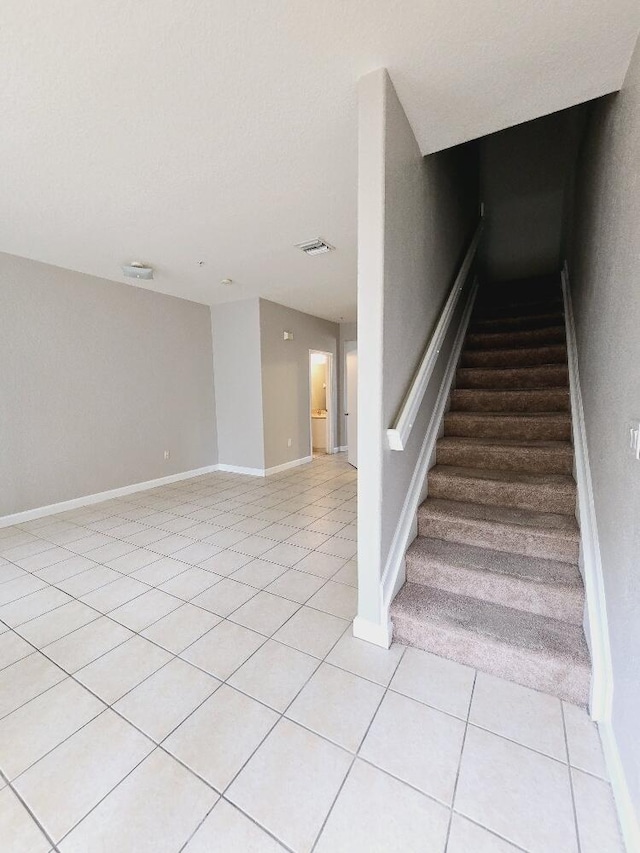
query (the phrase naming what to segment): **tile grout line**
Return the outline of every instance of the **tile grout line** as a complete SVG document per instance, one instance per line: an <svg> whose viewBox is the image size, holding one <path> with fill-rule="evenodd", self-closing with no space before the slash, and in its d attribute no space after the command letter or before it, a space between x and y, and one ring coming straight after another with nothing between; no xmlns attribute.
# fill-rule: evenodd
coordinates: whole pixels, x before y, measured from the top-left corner
<svg viewBox="0 0 640 853"><path fill-rule="evenodd" d="M474 668L474 676L468 704L464 730L460 750L457 769L449 809L449 817L445 841L444 851L446 852L449 845L451 827L453 818L454 808L460 774L461 770L463 755L469 726L469 722L477 678L477 670Z"/></svg>
<svg viewBox="0 0 640 853"><path fill-rule="evenodd" d="M576 840L577 852L581 853L582 847L580 838L579 825L576 803L571 763L565 714L564 702L560 701L565 748L567 757L567 770L570 790Z"/></svg>

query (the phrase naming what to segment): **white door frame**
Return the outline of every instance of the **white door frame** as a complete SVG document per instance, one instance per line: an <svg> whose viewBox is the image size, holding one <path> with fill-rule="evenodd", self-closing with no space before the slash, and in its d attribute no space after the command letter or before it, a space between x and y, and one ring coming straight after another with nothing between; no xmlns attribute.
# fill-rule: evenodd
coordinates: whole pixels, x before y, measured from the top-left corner
<svg viewBox="0 0 640 853"><path fill-rule="evenodd" d="M337 408L336 403L337 401L336 390L334 356L332 352L310 349L309 352L309 378L308 401L309 431L309 436L310 446L309 455L313 457L313 443L311 409L312 409L312 388L311 365L311 356L314 354L319 354L327 357L327 387L326 391L327 411L326 427L327 431L326 442L326 450L327 454L333 454L335 449L335 442L336 434L334 421Z"/></svg>
<svg viewBox="0 0 640 853"><path fill-rule="evenodd" d="M344 426L345 444L344 448L348 454L349 446L348 436L349 430L346 415L350 409L348 397L348 379L347 360L349 353L355 351L357 354L357 340L349 340L344 342L343 347L343 374L344 378L343 399Z"/></svg>

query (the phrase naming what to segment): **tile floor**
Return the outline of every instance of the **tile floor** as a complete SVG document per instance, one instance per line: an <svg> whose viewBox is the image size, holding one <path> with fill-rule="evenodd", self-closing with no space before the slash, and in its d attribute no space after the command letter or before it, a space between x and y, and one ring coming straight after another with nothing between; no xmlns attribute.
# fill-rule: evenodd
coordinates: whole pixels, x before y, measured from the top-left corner
<svg viewBox="0 0 640 853"><path fill-rule="evenodd" d="M581 709L414 649L394 645L388 652L352 638L350 625L356 609L356 474L340 455L264 480L218 473L0 530L0 845L5 853L48 853L268 851L371 853L506 853L521 850L554 853L615 853L622 850L596 729Z"/></svg>

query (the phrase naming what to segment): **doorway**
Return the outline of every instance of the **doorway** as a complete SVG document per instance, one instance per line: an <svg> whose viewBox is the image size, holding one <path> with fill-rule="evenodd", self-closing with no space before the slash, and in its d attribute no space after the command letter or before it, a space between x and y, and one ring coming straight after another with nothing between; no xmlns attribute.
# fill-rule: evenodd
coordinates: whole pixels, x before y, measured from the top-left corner
<svg viewBox="0 0 640 853"><path fill-rule="evenodd" d="M345 408L347 455L348 462L357 468L357 425L358 421L357 400L357 341L347 341L344 346L345 358Z"/></svg>
<svg viewBox="0 0 640 853"><path fill-rule="evenodd" d="M328 352L310 350L309 361L309 395L310 417L310 439L311 455L315 456L334 453L333 424L333 355Z"/></svg>

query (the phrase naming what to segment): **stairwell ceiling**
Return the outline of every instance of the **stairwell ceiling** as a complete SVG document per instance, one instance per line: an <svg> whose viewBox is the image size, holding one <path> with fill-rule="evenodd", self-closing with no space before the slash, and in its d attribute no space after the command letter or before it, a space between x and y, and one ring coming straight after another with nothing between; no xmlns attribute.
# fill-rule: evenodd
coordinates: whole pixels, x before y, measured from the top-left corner
<svg viewBox="0 0 640 853"><path fill-rule="evenodd" d="M636 0L403 0L109 0L4 0L0 14L0 247L2 251L122 282L120 264L136 259L155 266L155 281L136 284L208 304L259 295L329 319L354 319L356 295L357 79L377 67L387 66L424 154L614 91L621 86L638 30ZM319 236L336 246L336 252L307 258L293 244ZM219 284L226 277L234 280L232 288Z"/></svg>

